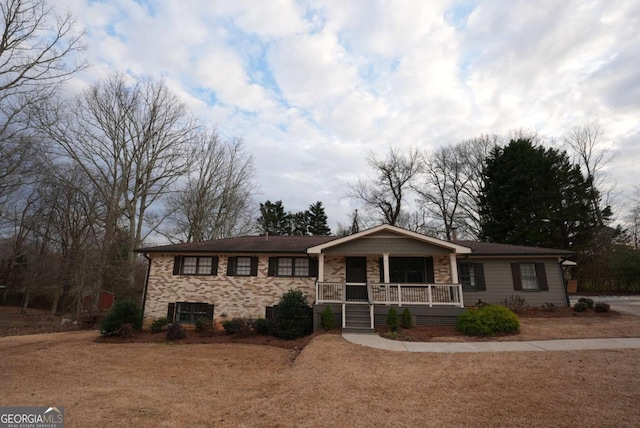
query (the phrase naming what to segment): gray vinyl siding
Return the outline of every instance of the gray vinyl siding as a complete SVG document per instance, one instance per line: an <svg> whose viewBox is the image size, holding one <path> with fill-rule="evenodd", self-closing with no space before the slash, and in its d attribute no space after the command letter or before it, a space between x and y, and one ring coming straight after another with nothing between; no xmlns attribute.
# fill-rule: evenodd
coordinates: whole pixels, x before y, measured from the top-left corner
<svg viewBox="0 0 640 428"><path fill-rule="evenodd" d="M551 302L557 306L567 306L561 269L557 258L522 258L494 259L471 258L467 259L459 259L459 263L466 261L477 263L483 263L486 287L486 291L473 292L463 291L465 306L473 306L479 299L486 303L500 303L511 295L518 295L524 298L528 306L539 307L547 302ZM511 263L540 263L544 261L549 291L514 291L513 282L511 268Z"/></svg>
<svg viewBox="0 0 640 428"><path fill-rule="evenodd" d="M393 237L365 237L363 238L346 242L343 244L328 248L323 251L327 254L347 254L368 255L373 254L381 256L384 252L393 255L441 255L448 254L450 251L444 248L411 238Z"/></svg>

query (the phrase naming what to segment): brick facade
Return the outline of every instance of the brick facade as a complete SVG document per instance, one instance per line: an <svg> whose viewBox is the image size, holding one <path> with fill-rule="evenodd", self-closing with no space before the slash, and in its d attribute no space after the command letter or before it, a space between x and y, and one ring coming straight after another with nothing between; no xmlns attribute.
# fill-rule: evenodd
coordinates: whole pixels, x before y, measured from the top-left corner
<svg viewBox="0 0 640 428"><path fill-rule="evenodd" d="M218 276L173 275L174 256L169 254L153 254L149 276L144 317L146 323L154 319L167 316L168 303L181 302L191 302L214 304L214 318L219 319L222 314L226 314L228 319L236 317L265 317L265 308L278 303L283 294L290 289L302 290L311 304L315 299L315 278L268 277L268 255L242 254L242 256L259 256L258 276L244 276L240 277L226 276L228 257L236 255L219 255Z"/></svg>

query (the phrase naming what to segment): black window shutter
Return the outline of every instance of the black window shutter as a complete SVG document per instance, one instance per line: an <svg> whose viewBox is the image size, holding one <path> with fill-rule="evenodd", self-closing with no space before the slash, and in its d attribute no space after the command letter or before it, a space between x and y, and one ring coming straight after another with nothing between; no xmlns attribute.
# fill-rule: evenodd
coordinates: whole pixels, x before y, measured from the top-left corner
<svg viewBox="0 0 640 428"><path fill-rule="evenodd" d="M174 258L173 275L179 275L180 273L182 260L182 256L175 256Z"/></svg>
<svg viewBox="0 0 640 428"><path fill-rule="evenodd" d="M269 257L268 266L268 276L275 276L276 272L277 262L277 257Z"/></svg>
<svg viewBox="0 0 640 428"><path fill-rule="evenodd" d="M545 264L543 263L535 263L536 275L539 290L542 291L549 291L548 284L546 273Z"/></svg>
<svg viewBox="0 0 640 428"><path fill-rule="evenodd" d="M483 263L474 263L474 267L475 283L478 291L486 291Z"/></svg>
<svg viewBox="0 0 640 428"><path fill-rule="evenodd" d="M379 277L380 283L384 283L384 262L383 257L380 257L379 260Z"/></svg>
<svg viewBox="0 0 640 428"><path fill-rule="evenodd" d="M433 257L429 257L425 258L425 263L426 273L427 283L431 284L435 283L434 268L434 264Z"/></svg>
<svg viewBox="0 0 640 428"><path fill-rule="evenodd" d="M235 272L236 258L234 257L228 257L227 260L227 276L234 276Z"/></svg>
<svg viewBox="0 0 640 428"><path fill-rule="evenodd" d="M206 316L208 320L213 320L214 312L214 305L208 303L207 308Z"/></svg>
<svg viewBox="0 0 640 428"><path fill-rule="evenodd" d="M170 322L174 322L175 304L176 303L169 303L168 306L167 314L167 318Z"/></svg>
<svg viewBox="0 0 640 428"><path fill-rule="evenodd" d="M319 269L319 260L316 258L310 258L309 261L309 277L318 277Z"/></svg>
<svg viewBox="0 0 640 428"><path fill-rule="evenodd" d="M258 268L258 257L251 257L250 272L250 276L257 276Z"/></svg>
<svg viewBox="0 0 640 428"><path fill-rule="evenodd" d="M218 273L219 257L217 256L212 257L211 275L216 276L218 275Z"/></svg>
<svg viewBox="0 0 640 428"><path fill-rule="evenodd" d="M520 268L520 264L518 263L511 263L511 268L513 281L513 285L514 291L522 291L522 285Z"/></svg>

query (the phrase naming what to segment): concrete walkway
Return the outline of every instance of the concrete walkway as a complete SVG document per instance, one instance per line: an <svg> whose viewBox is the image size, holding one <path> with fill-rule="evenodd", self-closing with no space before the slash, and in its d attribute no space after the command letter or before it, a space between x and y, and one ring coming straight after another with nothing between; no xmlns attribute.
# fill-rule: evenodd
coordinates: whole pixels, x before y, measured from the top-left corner
<svg viewBox="0 0 640 428"><path fill-rule="evenodd" d="M527 341L479 342L410 342L396 341L383 338L376 334L343 333L343 337L350 342L369 347L393 351L444 353L502 352L534 352L557 351L598 350L609 349L640 349L640 338L606 338Z"/></svg>

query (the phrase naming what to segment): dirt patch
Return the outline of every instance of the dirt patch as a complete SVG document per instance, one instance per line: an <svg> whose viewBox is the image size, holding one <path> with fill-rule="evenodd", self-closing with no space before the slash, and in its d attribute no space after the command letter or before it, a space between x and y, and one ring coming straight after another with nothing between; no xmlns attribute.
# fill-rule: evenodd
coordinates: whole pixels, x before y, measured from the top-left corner
<svg viewBox="0 0 640 428"><path fill-rule="evenodd" d="M0 405L65 406L66 427L106 426L119 427L211 427L322 427L331 425L357 427L384 426L500 426L521 427L558 426L640 426L637 404L640 399L640 350L521 353L447 354L422 354L377 350L348 343L338 335L317 334L292 365L290 356L297 351L268 346L222 343L176 346L159 343L97 343L95 331L0 338L0 372L3 388Z"/></svg>
<svg viewBox="0 0 640 428"><path fill-rule="evenodd" d="M64 316L57 316L51 315L51 311L35 309L27 309L24 313L20 307L6 306L0 306L0 337L9 336L38 334L55 332L74 331L78 330L77 326L71 323L63 324Z"/></svg>

